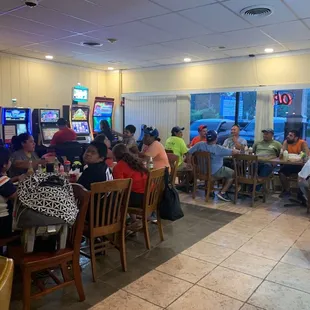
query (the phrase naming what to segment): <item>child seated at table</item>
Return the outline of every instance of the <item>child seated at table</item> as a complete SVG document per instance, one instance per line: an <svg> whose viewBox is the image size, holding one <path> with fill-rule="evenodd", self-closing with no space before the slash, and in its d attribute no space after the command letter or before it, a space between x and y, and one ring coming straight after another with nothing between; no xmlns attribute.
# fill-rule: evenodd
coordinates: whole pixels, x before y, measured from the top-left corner
<svg viewBox="0 0 310 310"><path fill-rule="evenodd" d="M108 167L111 168L114 166L113 160L113 156L112 152L110 148L111 148L111 143L110 141L105 134L100 134L96 136L94 140L95 142L99 142L104 143L107 147L107 156L105 161Z"/></svg>
<svg viewBox="0 0 310 310"><path fill-rule="evenodd" d="M141 208L143 203L145 189L148 175L148 171L140 160L130 153L126 145L122 144L118 144L112 149L114 157L117 162L113 170L113 175L114 179L123 179L130 178L133 180L132 187L132 191L130 195L129 203L129 207L136 208ZM132 225L137 226L142 225L136 221L136 216L131 214Z"/></svg>
<svg viewBox="0 0 310 310"><path fill-rule="evenodd" d="M12 181L6 174L11 165L10 159L10 154L9 150L3 147L0 147L0 237L2 238L9 237L12 233L12 218L13 204L11 200L15 198L17 194L17 190Z"/></svg>
<svg viewBox="0 0 310 310"><path fill-rule="evenodd" d="M107 151L107 147L104 143L96 141L92 141L88 147L83 156L84 163L88 166L84 171L80 177L78 183L84 186L87 190L91 190L91 184L93 183L106 181L114 179L109 168L106 163Z"/></svg>

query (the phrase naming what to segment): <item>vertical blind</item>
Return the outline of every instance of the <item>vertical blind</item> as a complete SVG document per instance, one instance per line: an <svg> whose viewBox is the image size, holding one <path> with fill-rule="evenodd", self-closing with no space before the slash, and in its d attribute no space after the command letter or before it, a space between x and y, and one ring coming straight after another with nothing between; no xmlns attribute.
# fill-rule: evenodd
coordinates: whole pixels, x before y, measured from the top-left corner
<svg viewBox="0 0 310 310"><path fill-rule="evenodd" d="M129 96L131 97L125 98L125 125L131 124L135 125L137 129L136 138L140 137L140 129L142 124L155 127L159 130L161 141L164 144L166 140L171 134L171 128L178 125L181 126L183 124L177 124L177 96L139 96L133 97Z"/></svg>

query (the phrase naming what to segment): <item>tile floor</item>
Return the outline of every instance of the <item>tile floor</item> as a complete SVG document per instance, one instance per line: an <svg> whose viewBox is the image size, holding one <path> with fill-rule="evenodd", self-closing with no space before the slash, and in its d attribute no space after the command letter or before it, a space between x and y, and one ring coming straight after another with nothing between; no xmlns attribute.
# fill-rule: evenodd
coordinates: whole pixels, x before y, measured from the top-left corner
<svg viewBox="0 0 310 310"><path fill-rule="evenodd" d="M186 310L190 309L213 310L257 310L261 309L272 310L301 310L310 309L310 222L305 210L301 208L284 208L283 203L275 196L268 200L267 204L257 203L255 208L250 208L246 201L238 205L218 202L206 204L200 196L194 202L188 195L182 194L181 197L184 202L185 218L180 221L181 225L176 222L165 226L166 241L148 252L142 251L143 241L139 246L142 252L129 250L129 256L134 255L130 259L128 273L123 273L108 265L98 263L101 274L98 282L87 285L86 294L97 291L96 298L87 299L85 303L75 303L64 307L54 302L50 307L44 302L39 309L67 309L71 308L101 310L116 309L151 309ZM64 295L59 294L61 300L68 300L73 296L68 293ZM82 277L90 278L89 269ZM151 242L156 243L155 234Z"/></svg>

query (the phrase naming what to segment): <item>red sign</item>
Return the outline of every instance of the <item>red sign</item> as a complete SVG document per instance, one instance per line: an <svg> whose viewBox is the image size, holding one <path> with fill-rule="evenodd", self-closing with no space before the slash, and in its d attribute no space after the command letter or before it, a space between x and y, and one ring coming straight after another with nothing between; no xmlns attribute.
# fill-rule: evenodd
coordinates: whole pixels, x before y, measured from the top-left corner
<svg viewBox="0 0 310 310"><path fill-rule="evenodd" d="M293 100L293 95L289 93L284 93L276 92L274 96L274 104L281 105L291 105Z"/></svg>

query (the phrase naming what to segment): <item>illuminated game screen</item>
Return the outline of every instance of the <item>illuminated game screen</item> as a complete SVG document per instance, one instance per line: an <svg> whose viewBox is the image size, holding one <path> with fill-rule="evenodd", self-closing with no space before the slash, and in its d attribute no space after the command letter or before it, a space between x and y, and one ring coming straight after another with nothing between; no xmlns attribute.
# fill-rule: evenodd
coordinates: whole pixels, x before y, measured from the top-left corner
<svg viewBox="0 0 310 310"><path fill-rule="evenodd" d="M16 125L17 129L17 135L19 135L23 133L27 133L27 128L26 124L18 124Z"/></svg>
<svg viewBox="0 0 310 310"><path fill-rule="evenodd" d="M5 119L8 121L25 121L26 119L26 110L14 109L6 109L5 112Z"/></svg>
<svg viewBox="0 0 310 310"><path fill-rule="evenodd" d="M72 121L72 129L78 134L89 134L89 129L88 122L84 121Z"/></svg>
<svg viewBox="0 0 310 310"><path fill-rule="evenodd" d="M112 119L113 107L113 103L111 102L95 102L94 110L93 115L93 119L94 131L96 132L100 132L100 121L103 120L107 120L111 128L112 124Z"/></svg>
<svg viewBox="0 0 310 310"><path fill-rule="evenodd" d="M73 100L79 102L87 102L88 100L88 92L89 92L87 88L79 87L74 87L73 90Z"/></svg>
<svg viewBox="0 0 310 310"><path fill-rule="evenodd" d="M100 126L100 121L103 120L107 120L111 129L112 125L112 121L111 117L94 117L93 120L94 131L96 132L100 132L101 131Z"/></svg>
<svg viewBox="0 0 310 310"><path fill-rule="evenodd" d="M89 109L82 108L78 107L80 108L72 108L72 121L79 121L88 120L88 117Z"/></svg>
<svg viewBox="0 0 310 310"><path fill-rule="evenodd" d="M58 120L60 116L60 111L58 110L40 110L41 116L40 116L42 124L43 123L56 123Z"/></svg>
<svg viewBox="0 0 310 310"><path fill-rule="evenodd" d="M52 139L54 135L58 130L58 128L43 128L42 131L43 135L43 139L46 141L48 141L52 140Z"/></svg>

